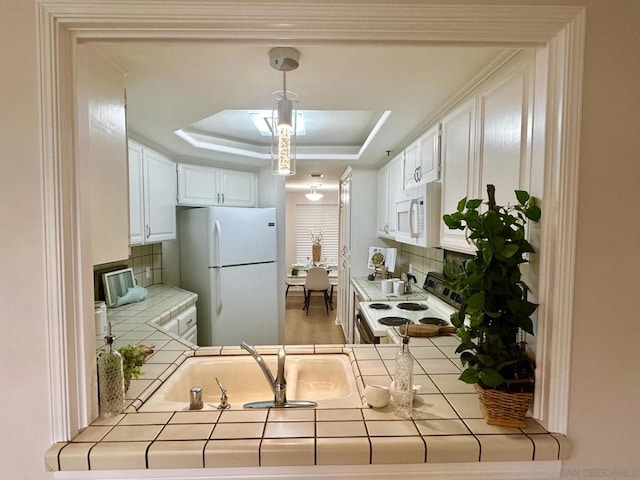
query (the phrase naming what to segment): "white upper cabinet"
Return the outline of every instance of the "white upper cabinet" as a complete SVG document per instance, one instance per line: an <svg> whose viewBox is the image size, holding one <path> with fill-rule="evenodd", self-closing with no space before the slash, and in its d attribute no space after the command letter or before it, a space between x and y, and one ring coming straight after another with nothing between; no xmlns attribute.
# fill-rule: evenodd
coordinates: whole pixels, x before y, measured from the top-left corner
<svg viewBox="0 0 640 480"><path fill-rule="evenodd" d="M390 161L389 165L388 202L388 233L390 238L394 238L397 230L397 221L395 209L395 193L403 191L403 176L404 158L402 154L399 154Z"/></svg>
<svg viewBox="0 0 640 480"><path fill-rule="evenodd" d="M219 202L218 196L219 192L218 188L219 170L216 168L179 163L178 166L178 205L204 206L209 205L217 205Z"/></svg>
<svg viewBox="0 0 640 480"><path fill-rule="evenodd" d="M524 51L481 84L471 98L460 105L442 120L442 214L449 214L455 211L459 200L465 197L487 199L486 184L493 184L496 189L496 203L503 205L515 203L514 190L521 189L530 190L533 101L533 54ZM450 230L443 224L441 230L441 247L465 253L475 253L475 247L466 241L464 230Z"/></svg>
<svg viewBox="0 0 640 480"><path fill-rule="evenodd" d="M256 206L257 181L255 173L187 164L178 164L178 205L201 206L213 205L224 206L235 206L252 207Z"/></svg>
<svg viewBox="0 0 640 480"><path fill-rule="evenodd" d="M381 237L387 237L389 234L389 165L388 163L378 170L378 187L377 191L378 207L377 234Z"/></svg>
<svg viewBox="0 0 640 480"><path fill-rule="evenodd" d="M417 171L419 162L420 150L418 141L417 140L404 149L404 189L417 185L418 182L417 177Z"/></svg>
<svg viewBox="0 0 640 480"><path fill-rule="evenodd" d="M129 155L129 220L130 226L129 230L130 244L135 245L144 243L145 229L144 200L143 195L144 189L143 184L144 180L143 169L143 153L142 146L130 141L128 149Z"/></svg>
<svg viewBox="0 0 640 480"><path fill-rule="evenodd" d="M409 188L413 186L438 180L439 179L440 157L440 125L436 125L429 129L414 142L405 149L404 176L404 189Z"/></svg>
<svg viewBox="0 0 640 480"><path fill-rule="evenodd" d="M469 195L472 183L471 178L473 167L475 143L475 96L459 106L442 120L442 214L455 213L459 200ZM476 249L465 240L465 232L461 230L451 230L442 222L440 233L440 246L443 248L466 253L473 253Z"/></svg>
<svg viewBox="0 0 640 480"><path fill-rule="evenodd" d="M81 198L88 200L80 203L82 219L89 219L83 225L90 225L91 255L92 264L97 265L126 259L129 255L128 194L127 180L128 176L126 124L124 84L122 73L89 46L78 44L77 61L77 139L78 157L81 167L78 171Z"/></svg>
<svg viewBox="0 0 640 480"><path fill-rule="evenodd" d="M176 238L176 164L160 153L130 140L129 150L130 241L132 245L141 244L155 243Z"/></svg>
<svg viewBox="0 0 640 480"><path fill-rule="evenodd" d="M378 222L377 233L379 237L386 238L394 238L396 231L395 200L395 193L403 190L403 167L404 153L400 153L378 171Z"/></svg>
<svg viewBox="0 0 640 480"><path fill-rule="evenodd" d="M252 172L240 171L224 169L220 169L220 183L221 205L226 206L231 206L252 207L256 206L256 189L257 181L256 174Z"/></svg>
<svg viewBox="0 0 640 480"><path fill-rule="evenodd" d="M480 89L479 94L478 120L480 131L478 150L478 162L475 176L474 195L478 198L486 198L486 185L492 183L495 187L496 203L500 205L513 204L515 200L514 189L528 189L529 171L528 165L531 160L531 141L533 97L533 64L524 57L512 64Z"/></svg>

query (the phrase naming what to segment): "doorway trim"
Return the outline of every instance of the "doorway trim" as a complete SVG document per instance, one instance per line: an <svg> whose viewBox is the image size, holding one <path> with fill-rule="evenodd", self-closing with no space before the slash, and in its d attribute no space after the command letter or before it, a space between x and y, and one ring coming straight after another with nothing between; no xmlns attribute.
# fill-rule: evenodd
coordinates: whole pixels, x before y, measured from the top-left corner
<svg viewBox="0 0 640 480"><path fill-rule="evenodd" d="M407 1L328 3L321 0L306 1L303 8L295 1L194 1L184 2L112 0L67 1L44 0L37 3L41 125L40 130L45 234L47 311L52 442L68 440L91 419L90 386L96 381L91 370L86 368L94 358L94 338L89 338L82 319L91 318L93 294L89 274L92 266L80 213L79 175L74 132L75 113L74 58L77 42L93 40L126 40L255 42L269 46L276 44L305 45L323 43L415 44L434 43L447 45L478 44L508 47L545 47L549 50L546 123L544 208L546 221L541 235L540 290L541 305L537 336L538 368L535 415L553 432L567 433L574 285L585 7L482 5L422 5ZM545 254L544 245L556 246Z"/></svg>

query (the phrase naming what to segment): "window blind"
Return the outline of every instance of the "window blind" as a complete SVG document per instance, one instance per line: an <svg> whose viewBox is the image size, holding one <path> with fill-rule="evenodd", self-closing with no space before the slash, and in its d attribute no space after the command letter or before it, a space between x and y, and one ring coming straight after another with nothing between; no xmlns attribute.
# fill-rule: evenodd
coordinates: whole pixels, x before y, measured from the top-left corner
<svg viewBox="0 0 640 480"><path fill-rule="evenodd" d="M296 261L306 262L307 258L311 261L312 253L312 240L309 234L309 229L313 229L317 234L324 227L324 233L321 242L322 248L321 255L321 259L327 262L334 263L338 260L339 211L337 204L296 204L296 226L295 230L296 254Z"/></svg>

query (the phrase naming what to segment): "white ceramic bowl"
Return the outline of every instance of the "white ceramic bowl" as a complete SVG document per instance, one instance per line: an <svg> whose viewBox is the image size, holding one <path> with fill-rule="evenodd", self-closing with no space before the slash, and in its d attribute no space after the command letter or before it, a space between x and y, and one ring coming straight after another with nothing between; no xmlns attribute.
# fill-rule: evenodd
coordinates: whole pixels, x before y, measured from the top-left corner
<svg viewBox="0 0 640 480"><path fill-rule="evenodd" d="M380 408L385 407L389 403L390 397L390 392L389 388L384 386L378 385L368 385L365 387L364 394L365 398L368 405L375 408Z"/></svg>

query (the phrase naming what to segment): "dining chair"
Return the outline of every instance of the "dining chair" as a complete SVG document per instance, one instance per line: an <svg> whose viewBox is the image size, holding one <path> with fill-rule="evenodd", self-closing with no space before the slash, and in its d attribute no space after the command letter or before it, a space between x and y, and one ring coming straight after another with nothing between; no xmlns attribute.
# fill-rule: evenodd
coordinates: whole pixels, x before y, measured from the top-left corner
<svg viewBox="0 0 640 480"><path fill-rule="evenodd" d="M289 289L292 287L302 287L304 291L304 295L306 300L306 290L305 285L306 281L306 277L302 276L287 276L286 281L287 288L285 294L285 299L287 298Z"/></svg>
<svg viewBox="0 0 640 480"><path fill-rule="evenodd" d="M305 300L303 308L308 316L309 310L309 305L312 292L323 292L323 293L327 314L329 314L329 308L333 309L329 295L330 283L326 269L322 267L312 267L308 270L305 285L306 292L305 296Z"/></svg>

